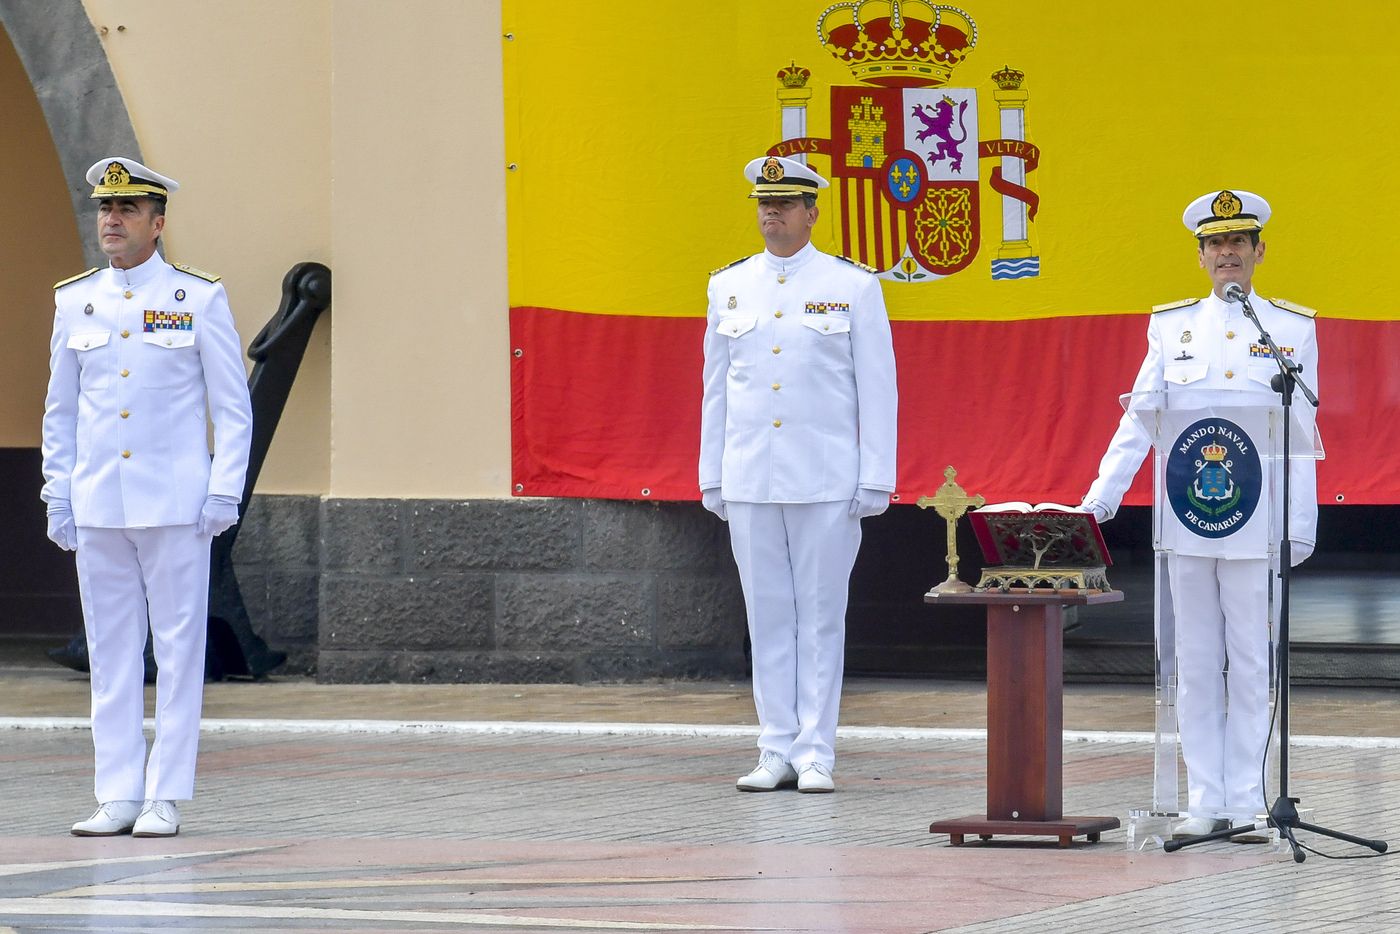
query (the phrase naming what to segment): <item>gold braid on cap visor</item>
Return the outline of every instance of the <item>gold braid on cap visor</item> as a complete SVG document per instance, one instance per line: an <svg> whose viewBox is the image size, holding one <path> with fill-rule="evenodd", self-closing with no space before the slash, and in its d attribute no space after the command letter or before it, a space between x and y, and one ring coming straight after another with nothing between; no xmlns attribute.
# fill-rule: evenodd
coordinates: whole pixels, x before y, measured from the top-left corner
<svg viewBox="0 0 1400 934"><path fill-rule="evenodd" d="M168 198L168 191L165 187L153 184L140 183L133 179L131 183L113 186L97 184L89 198L93 199L119 197L140 197L151 196L163 198Z"/></svg>
<svg viewBox="0 0 1400 934"><path fill-rule="evenodd" d="M805 195L816 195L819 189L814 185L810 186L796 185L791 183L785 184L757 183L749 196L751 198L766 198L798 197Z"/></svg>
<svg viewBox="0 0 1400 934"><path fill-rule="evenodd" d="M1196 226L1195 235L1201 237L1221 233L1226 233L1238 231L1262 230L1262 226L1255 217L1238 216L1234 218L1209 220L1203 221Z"/></svg>

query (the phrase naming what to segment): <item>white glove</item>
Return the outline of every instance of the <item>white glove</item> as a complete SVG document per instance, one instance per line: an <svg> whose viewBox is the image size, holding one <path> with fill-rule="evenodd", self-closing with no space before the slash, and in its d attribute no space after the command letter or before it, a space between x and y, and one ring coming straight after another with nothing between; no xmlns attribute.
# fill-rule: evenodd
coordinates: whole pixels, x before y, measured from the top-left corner
<svg viewBox="0 0 1400 934"><path fill-rule="evenodd" d="M1295 567L1299 565L1307 559L1314 552L1314 545L1309 543L1294 540L1290 542L1290 566Z"/></svg>
<svg viewBox="0 0 1400 934"><path fill-rule="evenodd" d="M1097 522L1101 524L1107 521L1111 518L1110 514L1107 508L1096 500L1089 500L1081 504L1080 509L1093 515Z"/></svg>
<svg viewBox="0 0 1400 934"><path fill-rule="evenodd" d="M727 521L727 510L722 495L721 488L716 487L702 491L702 504L705 509L713 513L723 521Z"/></svg>
<svg viewBox="0 0 1400 934"><path fill-rule="evenodd" d="M70 500L57 500L49 503L47 511L47 537L64 551L75 551L77 546L76 527L72 513Z"/></svg>
<svg viewBox="0 0 1400 934"><path fill-rule="evenodd" d="M214 537L224 532L238 521L238 498L224 495L212 494L207 496L197 523L198 534Z"/></svg>
<svg viewBox="0 0 1400 934"><path fill-rule="evenodd" d="M871 516L876 516L886 511L890 501L890 493L862 487L857 489L856 494L849 507L849 515L858 519Z"/></svg>

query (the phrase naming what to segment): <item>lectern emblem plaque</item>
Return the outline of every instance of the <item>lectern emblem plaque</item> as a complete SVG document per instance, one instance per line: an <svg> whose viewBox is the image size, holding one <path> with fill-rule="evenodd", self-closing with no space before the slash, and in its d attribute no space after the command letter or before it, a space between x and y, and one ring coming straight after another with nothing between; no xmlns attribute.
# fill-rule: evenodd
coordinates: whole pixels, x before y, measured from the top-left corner
<svg viewBox="0 0 1400 934"><path fill-rule="evenodd" d="M1206 418L1193 423L1179 435L1168 456L1165 485L1171 509L1183 526L1202 538L1219 539L1235 533L1247 523L1257 508L1262 492L1262 469L1258 452L1250 436L1237 424L1223 418Z"/></svg>

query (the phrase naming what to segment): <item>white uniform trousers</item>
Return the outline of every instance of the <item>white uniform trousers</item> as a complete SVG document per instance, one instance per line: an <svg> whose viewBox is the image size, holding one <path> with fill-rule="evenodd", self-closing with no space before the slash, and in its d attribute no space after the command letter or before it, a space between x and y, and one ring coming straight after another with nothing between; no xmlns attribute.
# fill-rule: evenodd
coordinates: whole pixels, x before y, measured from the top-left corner
<svg viewBox="0 0 1400 934"><path fill-rule="evenodd" d="M76 560L91 668L92 730L95 753L95 793L98 801L155 799L188 800L193 794L203 690L211 538L190 525L129 529L79 527ZM158 671L155 714L155 737L148 763L142 724L144 712L143 657L149 619Z"/></svg>
<svg viewBox="0 0 1400 934"><path fill-rule="evenodd" d="M861 541L860 521L849 516L849 501L798 504L726 502L731 541L745 598L753 661L753 691L760 728L759 750L780 754L798 768L814 762L832 769L844 665L845 623L850 575Z"/></svg>
<svg viewBox="0 0 1400 934"><path fill-rule="evenodd" d="M1266 808L1261 781L1268 744L1270 683L1269 562L1265 559L1222 559L1175 555L1169 557L1169 574L1175 621L1178 681L1177 708L1182 753L1187 769L1188 809L1192 816L1211 817L1221 808L1250 813Z"/></svg>

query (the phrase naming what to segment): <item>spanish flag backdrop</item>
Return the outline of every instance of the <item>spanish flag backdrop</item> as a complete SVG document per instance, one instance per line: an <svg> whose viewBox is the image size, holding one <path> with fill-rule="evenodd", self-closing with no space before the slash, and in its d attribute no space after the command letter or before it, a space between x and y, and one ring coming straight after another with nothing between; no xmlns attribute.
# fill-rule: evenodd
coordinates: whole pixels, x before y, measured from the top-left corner
<svg viewBox="0 0 1400 934"><path fill-rule="evenodd" d="M878 268L894 329L900 398L898 497L906 503L938 487L946 464L987 498L1076 502L1092 480L1144 351L1150 306L1206 293L1210 286L1180 216L1188 201L1213 189L1238 187L1264 195L1274 208L1254 286L1264 295L1318 308L1320 425L1328 455L1318 471L1321 502L1400 503L1400 312L1391 282L1400 212L1396 154L1400 133L1390 95L1400 4L1356 3L1324 15L1319 4L1285 0L1241 10L1194 2L1137 6L1087 0L1051 4L973 0L960 7L919 2L810 0L556 3L506 1L503 7L512 370L513 482L517 495L695 499L706 277L710 270L763 249L741 167L764 152L803 156L833 182L821 198L815 245ZM1143 470L1127 502L1150 501L1149 473Z"/></svg>

